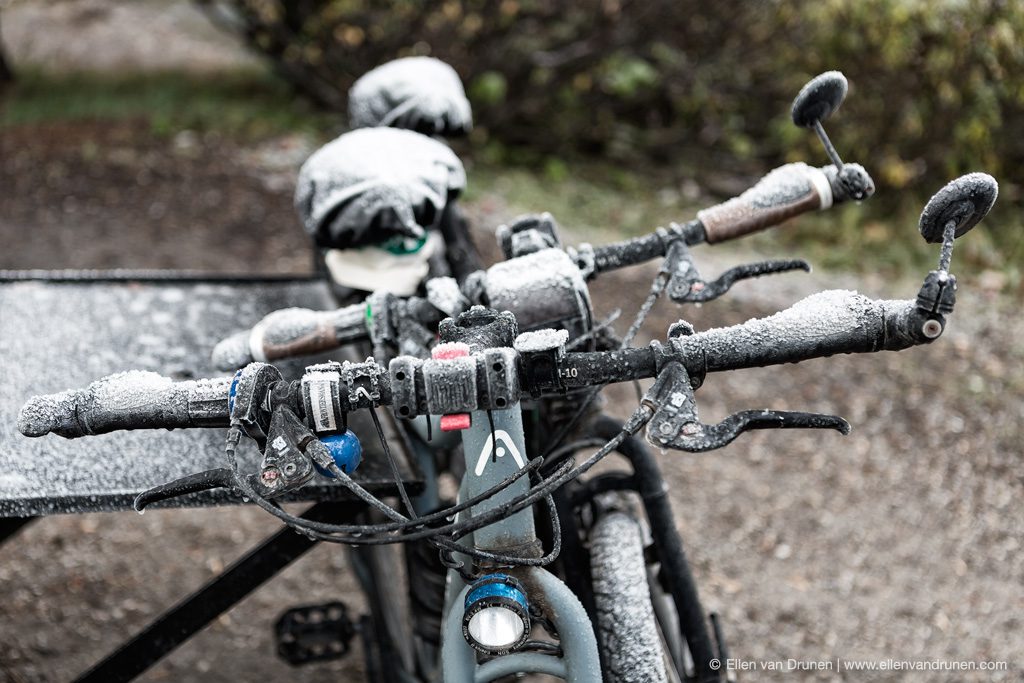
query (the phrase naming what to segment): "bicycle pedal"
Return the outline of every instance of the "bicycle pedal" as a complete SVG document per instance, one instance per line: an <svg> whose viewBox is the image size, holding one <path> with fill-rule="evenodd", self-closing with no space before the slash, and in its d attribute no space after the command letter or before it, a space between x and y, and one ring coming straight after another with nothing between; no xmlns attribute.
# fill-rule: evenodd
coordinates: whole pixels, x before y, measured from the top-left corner
<svg viewBox="0 0 1024 683"><path fill-rule="evenodd" d="M348 654L351 648L350 642L356 633L356 628L349 616L348 609L344 603L338 601L328 603L298 607L285 611L275 624L275 635L278 655L292 666L298 666L312 662L338 659Z"/></svg>

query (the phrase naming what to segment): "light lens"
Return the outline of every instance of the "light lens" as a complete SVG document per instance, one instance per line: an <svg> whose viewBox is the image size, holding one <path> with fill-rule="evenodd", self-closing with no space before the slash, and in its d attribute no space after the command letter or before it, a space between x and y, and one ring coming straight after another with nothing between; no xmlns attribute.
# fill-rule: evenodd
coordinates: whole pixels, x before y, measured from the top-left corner
<svg viewBox="0 0 1024 683"><path fill-rule="evenodd" d="M505 574L496 573L482 577L473 583L466 595L462 628L464 637L471 647L484 654L500 656L516 650L526 642L530 629L529 604L522 584L515 578Z"/></svg>
<svg viewBox="0 0 1024 683"><path fill-rule="evenodd" d="M478 643L487 648L498 649L508 647L519 641L525 629L522 617L506 607L494 606L482 609L474 614L470 619L468 625L469 635Z"/></svg>

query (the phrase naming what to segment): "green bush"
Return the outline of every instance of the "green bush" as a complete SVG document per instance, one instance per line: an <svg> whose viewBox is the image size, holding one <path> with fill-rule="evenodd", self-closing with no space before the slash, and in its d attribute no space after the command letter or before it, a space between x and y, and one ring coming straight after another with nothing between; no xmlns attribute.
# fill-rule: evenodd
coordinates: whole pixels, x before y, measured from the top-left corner
<svg viewBox="0 0 1024 683"><path fill-rule="evenodd" d="M448 0L439 4L405 0L231 0L236 26L251 45L268 56L291 84L324 106L341 110L348 85L366 70L398 55L431 54L452 64L466 81L477 123L473 141L513 160L532 154L538 159L588 153L639 164L651 161L673 164L689 175L708 170L754 174L785 160L825 160L813 136L789 123L789 103L806 79L827 69L840 68L852 82L850 98L828 127L842 155L865 164L879 184L876 208L908 211L958 172L983 169L1000 179L1003 223L1019 227L1020 169L1024 155L1024 4L999 0L801 0L797 2L724 0L712 3L689 0ZM1024 261L1024 240L1006 230L1011 252Z"/></svg>

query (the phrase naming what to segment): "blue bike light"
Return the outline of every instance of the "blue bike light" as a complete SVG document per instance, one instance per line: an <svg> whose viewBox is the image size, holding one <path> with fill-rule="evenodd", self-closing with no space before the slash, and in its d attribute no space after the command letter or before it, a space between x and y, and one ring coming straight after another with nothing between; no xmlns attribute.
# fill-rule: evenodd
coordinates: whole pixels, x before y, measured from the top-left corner
<svg viewBox="0 0 1024 683"><path fill-rule="evenodd" d="M343 433L323 436L319 437L321 442L325 445L337 466L345 473L351 475L361 463L362 449L360 439L350 430ZM332 473L316 465L316 469L323 475L329 478L336 478Z"/></svg>
<svg viewBox="0 0 1024 683"><path fill-rule="evenodd" d="M521 647L527 641L530 631L529 606L524 588L518 580L506 574L489 574L475 581L466 595L463 622L463 634L468 644L480 653L492 655L505 655Z"/></svg>

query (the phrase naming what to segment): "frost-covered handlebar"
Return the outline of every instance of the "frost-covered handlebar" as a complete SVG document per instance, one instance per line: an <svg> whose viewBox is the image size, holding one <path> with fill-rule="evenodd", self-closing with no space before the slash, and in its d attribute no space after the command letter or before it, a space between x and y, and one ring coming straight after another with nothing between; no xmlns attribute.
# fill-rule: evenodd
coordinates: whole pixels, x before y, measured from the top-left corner
<svg viewBox="0 0 1024 683"><path fill-rule="evenodd" d="M365 363L335 363L313 367L300 382L270 382L265 389L271 398L255 397L249 405L284 402L319 433L347 412L377 405L392 405L398 417L508 408L522 398L563 393L567 390L657 376L669 363L680 363L697 386L706 373L793 362L837 354L897 350L935 340L946 321L942 314L924 311L915 300L875 300L850 291L819 292L772 316L695 334L670 337L667 344L605 352L565 352L565 332L517 339L515 348L483 348L456 360L398 357L391 362L389 372L369 358ZM71 438L123 429L227 426L230 416L228 379L175 382L150 372L128 372L101 379L82 390L32 398L21 410L18 428L27 436L41 436L50 432ZM318 417L317 409L329 411Z"/></svg>
<svg viewBox="0 0 1024 683"><path fill-rule="evenodd" d="M414 326L431 331L445 315L453 315L480 300L475 291L479 283L503 279L506 272L514 276L528 267L527 262L539 258L535 252L500 264L469 278L469 284L461 288L450 278L435 278L427 282L427 297L392 298L365 302L330 311L289 308L270 313L250 330L240 332L219 342L211 355L216 368L235 369L253 361L267 361L319 353L357 342L388 335L375 334L367 308L375 308L380 321L387 317L406 328L398 337L424 334ZM813 168L801 163L785 165L771 172L748 191L726 203L701 211L695 221L659 229L649 235L597 247L588 245L567 249L569 256L546 264L546 268L579 269L585 277L667 256L674 243L692 244L720 241L774 225L803 212L828 206L848 198L838 180L835 167ZM845 165L845 171L861 174L867 196L874 190L871 180L859 165ZM534 299L510 294L509 300L520 300L520 320ZM748 277L778 270L772 267L760 270L736 277Z"/></svg>
<svg viewBox="0 0 1024 683"><path fill-rule="evenodd" d="M689 245L721 242L775 226L805 212L828 209L835 204L870 197L874 191L873 181L861 165L846 163L842 182L834 165L816 168L803 163L790 163L775 169L742 194L718 205L699 211L695 220L656 231L650 234L615 243L592 247L593 272L598 273L638 264L666 256L672 243L680 240Z"/></svg>
<svg viewBox="0 0 1024 683"><path fill-rule="evenodd" d="M850 291L819 292L772 316L695 334L683 321L669 330L669 344L607 352L566 352L567 330L533 330L516 337L517 322L514 314L475 306L440 322L440 337L448 346L442 357L424 361L412 354L393 358L388 372L371 358L364 363L331 363L310 368L301 382L284 382L274 367L253 362L231 380L219 379L175 383L154 373L130 372L104 378L81 390L31 398L20 411L19 430L28 437L53 432L70 438L122 429L224 426L233 420L256 438L263 437L263 423L277 405L287 406L319 433L338 429L348 411L393 404L399 417L509 408L522 397L563 393L571 389L657 376L670 367L696 389L706 373L793 362L837 354L900 350L934 341L942 332L955 303L956 279L948 270L955 238L973 227L992 208L999 186L990 175L975 173L951 181L930 200L921 217L921 232L930 241L942 240L939 268L928 273L914 300L875 300ZM370 337L410 339L410 331L402 328L402 321L419 319L414 307L445 310L445 289L435 289L432 301L405 300L396 321L370 297ZM740 416L743 424L805 426L818 418L761 414ZM533 254L542 258L536 269L542 271L549 253L568 259L561 250L549 249ZM695 436L684 449L707 449ZM693 416L680 413L662 424ZM451 296L460 295L453 279Z"/></svg>
<svg viewBox="0 0 1024 683"><path fill-rule="evenodd" d="M690 335L671 338L667 347L655 342L648 348L625 349L620 351L567 353L559 368L558 379L538 387L544 393L563 388L576 388L653 377L668 363L678 360L692 377L701 378L707 373L796 362L845 353L866 353L887 350L895 351L931 342L941 334L944 317L921 312L914 300L874 300L852 291L832 290L813 295L770 317L754 319L735 326L712 329ZM929 321L939 324L937 333L928 325Z"/></svg>
<svg viewBox="0 0 1024 683"><path fill-rule="evenodd" d="M19 431L26 436L41 436L52 432L69 439L121 430L148 428L218 427L227 425L229 394L232 379L224 378L175 382L154 372L130 371L108 376L94 382L84 389L32 397L20 410L18 420Z"/></svg>
<svg viewBox="0 0 1024 683"><path fill-rule="evenodd" d="M222 369L231 369L240 367L254 361L266 362L298 355L310 355L367 339L366 304L361 303L330 311L317 311L299 308L287 308L270 313L250 330L238 333L219 342L212 353L212 359L215 366Z"/></svg>
<svg viewBox="0 0 1024 683"><path fill-rule="evenodd" d="M875 300L851 291L831 290L815 294L774 315L730 327L713 329L675 340L689 371L715 372L795 362L843 353L864 353L887 350L895 351L930 342L939 336L944 319L921 311L914 300ZM937 332L929 325L929 321L941 325Z"/></svg>
<svg viewBox="0 0 1024 683"><path fill-rule="evenodd" d="M829 208L833 205L852 199L863 199L872 195L874 191L873 181L860 164L846 164L843 169L844 177L841 183L836 167L831 165L819 169L800 163L791 163L773 170L752 187L740 195L722 204L700 211L697 216L704 228L708 244L732 239L777 225L793 217L809 211Z"/></svg>

